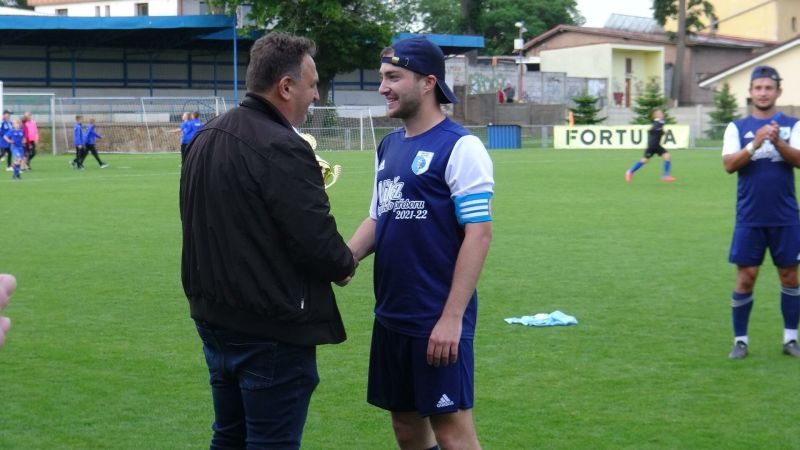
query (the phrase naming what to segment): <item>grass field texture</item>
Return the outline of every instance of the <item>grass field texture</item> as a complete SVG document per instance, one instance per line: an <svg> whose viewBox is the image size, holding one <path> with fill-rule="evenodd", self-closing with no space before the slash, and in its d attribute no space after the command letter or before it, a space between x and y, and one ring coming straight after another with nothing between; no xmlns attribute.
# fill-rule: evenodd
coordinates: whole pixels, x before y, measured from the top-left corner
<svg viewBox="0 0 800 450"><path fill-rule="evenodd" d="M736 178L723 172L718 151L673 151L675 183L661 183L659 158L638 172L629 186L622 176L642 151L525 150L492 152L496 179L494 241L479 287L479 316L476 343L476 424L484 449L683 448L800 448L796 425L796 391L800 362L781 355L782 333L777 276L769 261L759 280L751 326L751 357L734 363L726 358L732 342L729 305L735 270L726 261L733 224ZM180 283L180 226L177 203L179 176L178 155L107 155L110 168L101 170L91 161L82 173L68 169L69 156L39 157L20 183L11 182L9 173L0 174L0 197L3 201L0 271L16 273L20 287L7 311L14 326L0 357L0 449L207 449L213 413L200 341L194 330ZM365 262L351 285L336 291L350 338L342 345L319 347L320 386L314 394L304 436L304 450L395 449L387 414L365 403L366 377L373 304L370 261ZM333 212L346 239L366 215L371 191L373 153L323 153L324 158L345 168L339 183L329 190ZM561 328L530 328L504 323L503 318L557 310L576 316L580 325Z"/></svg>

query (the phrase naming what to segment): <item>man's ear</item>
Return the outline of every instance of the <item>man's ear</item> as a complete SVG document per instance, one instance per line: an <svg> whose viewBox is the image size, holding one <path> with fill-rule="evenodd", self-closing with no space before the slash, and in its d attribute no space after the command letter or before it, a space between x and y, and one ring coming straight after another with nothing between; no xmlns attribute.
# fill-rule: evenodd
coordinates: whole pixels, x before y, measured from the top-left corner
<svg viewBox="0 0 800 450"><path fill-rule="evenodd" d="M291 85L294 81L288 75L281 78L277 84L276 89L279 97L284 100L289 100L290 96L290 91Z"/></svg>
<svg viewBox="0 0 800 450"><path fill-rule="evenodd" d="M429 75L425 77L425 91L434 91L437 85L437 81L435 76L431 75Z"/></svg>

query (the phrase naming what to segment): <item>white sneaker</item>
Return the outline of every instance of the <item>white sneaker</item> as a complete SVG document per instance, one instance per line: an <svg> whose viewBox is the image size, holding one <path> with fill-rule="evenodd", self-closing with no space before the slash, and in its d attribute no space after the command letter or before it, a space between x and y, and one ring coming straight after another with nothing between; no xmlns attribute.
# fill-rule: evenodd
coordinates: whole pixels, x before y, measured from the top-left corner
<svg viewBox="0 0 800 450"><path fill-rule="evenodd" d="M7 167L6 170L6 172L12 172L14 169L11 167Z"/></svg>
<svg viewBox="0 0 800 450"><path fill-rule="evenodd" d="M108 166L108 164L103 164L99 167L102 169L107 168Z"/></svg>

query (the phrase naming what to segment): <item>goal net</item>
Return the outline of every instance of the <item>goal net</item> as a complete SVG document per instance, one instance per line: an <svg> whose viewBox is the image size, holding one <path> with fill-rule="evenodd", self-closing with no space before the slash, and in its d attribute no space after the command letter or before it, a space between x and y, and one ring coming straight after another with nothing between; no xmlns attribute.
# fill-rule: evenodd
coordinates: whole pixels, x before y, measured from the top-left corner
<svg viewBox="0 0 800 450"><path fill-rule="evenodd" d="M54 148L55 126L55 94L49 93L11 93L2 90L2 84L0 81L0 111L7 110L11 112L11 119L21 119L26 112L29 113L31 118L36 121L37 126L39 133L39 139L37 143L37 153L48 153L52 152Z"/></svg>
<svg viewBox="0 0 800 450"><path fill-rule="evenodd" d="M311 134L316 139L318 151L357 150L366 150L375 151L377 147L374 127L370 108L366 106L339 106L335 107L310 107L306 121L300 128L301 132Z"/></svg>
<svg viewBox="0 0 800 450"><path fill-rule="evenodd" d="M181 135L180 126L183 113L199 113L199 119L204 123L226 110L225 100L221 97L116 97L112 98L96 97L56 98L56 107L58 128L57 133L56 146L59 153L74 151L73 132L76 116L81 114L85 126L90 118L94 119L96 130L104 138L96 140L97 151L106 152L133 153L179 152Z"/></svg>

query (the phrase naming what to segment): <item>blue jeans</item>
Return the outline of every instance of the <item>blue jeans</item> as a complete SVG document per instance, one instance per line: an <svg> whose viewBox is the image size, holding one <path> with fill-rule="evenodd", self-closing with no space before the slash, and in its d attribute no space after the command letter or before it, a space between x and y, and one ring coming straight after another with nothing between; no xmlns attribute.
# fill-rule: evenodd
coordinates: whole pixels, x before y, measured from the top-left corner
<svg viewBox="0 0 800 450"><path fill-rule="evenodd" d="M209 371L215 415L210 449L299 449L311 395L319 381L316 364L316 347L300 347L253 337L230 331L212 329L197 322L197 330L203 342L205 356Z"/></svg>

